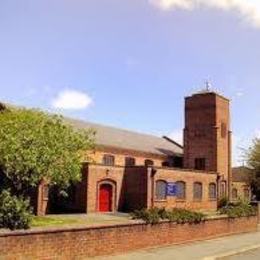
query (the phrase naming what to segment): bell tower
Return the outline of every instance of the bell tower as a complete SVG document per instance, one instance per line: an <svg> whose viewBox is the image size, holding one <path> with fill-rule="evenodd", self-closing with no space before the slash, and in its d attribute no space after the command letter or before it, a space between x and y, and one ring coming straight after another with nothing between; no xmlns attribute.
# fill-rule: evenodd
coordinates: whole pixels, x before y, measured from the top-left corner
<svg viewBox="0 0 260 260"><path fill-rule="evenodd" d="M185 98L185 117L184 140L184 167L191 169L216 172L218 175L218 190L219 198L224 197L230 197L231 173L231 140L230 121L229 100L226 98L212 91L210 91L207 84L207 90L197 93Z"/></svg>

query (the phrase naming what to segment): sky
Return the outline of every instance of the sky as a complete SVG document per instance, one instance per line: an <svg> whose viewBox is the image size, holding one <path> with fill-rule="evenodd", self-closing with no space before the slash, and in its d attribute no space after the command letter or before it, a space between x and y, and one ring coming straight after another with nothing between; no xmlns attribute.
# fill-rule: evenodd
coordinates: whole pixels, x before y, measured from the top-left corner
<svg viewBox="0 0 260 260"><path fill-rule="evenodd" d="M244 151L250 144L253 138L260 135L260 115L259 111L260 87L260 0L36 0L0 0L0 100L19 105L30 107L37 107L45 110L95 122L161 136L168 135L181 143L184 117L184 97L204 88L205 81L209 80L214 90L231 99L233 142L233 165L242 165Z"/></svg>

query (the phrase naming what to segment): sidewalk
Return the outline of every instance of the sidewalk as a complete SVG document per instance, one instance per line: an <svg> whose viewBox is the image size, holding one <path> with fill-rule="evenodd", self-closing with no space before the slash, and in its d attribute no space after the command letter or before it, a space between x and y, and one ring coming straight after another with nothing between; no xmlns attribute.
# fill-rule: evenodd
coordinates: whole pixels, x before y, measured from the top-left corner
<svg viewBox="0 0 260 260"><path fill-rule="evenodd" d="M244 252L253 249L260 248L260 231L252 233L249 233L238 235L224 237L211 240L202 241L184 245L177 245L145 250L135 251L135 252L122 255L100 257L96 257L92 259L99 260L138 260L158 260L156 259L165 260L197 260L195 259L211 260L219 258Z"/></svg>

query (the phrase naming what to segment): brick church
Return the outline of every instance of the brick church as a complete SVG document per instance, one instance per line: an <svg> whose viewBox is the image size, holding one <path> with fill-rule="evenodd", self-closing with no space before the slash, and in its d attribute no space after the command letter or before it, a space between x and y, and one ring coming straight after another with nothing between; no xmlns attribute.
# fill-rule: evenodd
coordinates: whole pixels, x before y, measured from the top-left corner
<svg viewBox="0 0 260 260"><path fill-rule="evenodd" d="M83 162L82 181L71 188L70 196L66 202L66 211L71 212L80 212L84 213L97 212L113 212L117 211L128 212L136 209L156 207L163 207L167 208L178 207L200 210L216 210L218 200L224 197L232 198L231 134L230 127L230 121L229 100L213 91L203 91L185 98L185 110L184 145L182 146L167 137L158 137L71 119L66 119L68 123L79 129L87 129L91 128L96 130L96 148L91 155L93 162ZM43 215L47 212L53 212L61 206L54 192L44 183L38 187L36 214ZM249 194L249 187L241 183L241 187L246 188Z"/></svg>

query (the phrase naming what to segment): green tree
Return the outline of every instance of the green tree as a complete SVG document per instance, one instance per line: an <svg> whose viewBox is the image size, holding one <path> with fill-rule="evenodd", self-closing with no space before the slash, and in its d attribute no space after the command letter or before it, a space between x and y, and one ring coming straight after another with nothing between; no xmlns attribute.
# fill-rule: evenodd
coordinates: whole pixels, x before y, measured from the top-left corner
<svg viewBox="0 0 260 260"><path fill-rule="evenodd" d="M93 130L85 131L76 130L68 124L66 124L63 118L59 116L51 115L36 110L22 109L6 109L0 113L0 167L1 171L2 187L10 189L17 195L27 196L30 190L38 185L42 179L47 179L50 185L56 185L65 190L71 183L79 181L81 177L82 159L82 152L93 149L95 135Z"/></svg>
<svg viewBox="0 0 260 260"><path fill-rule="evenodd" d="M248 166L252 169L253 173L250 177L251 187L254 195L256 195L256 199L259 200L260 200L260 140L259 138L255 138L252 143L252 144L249 148L246 154L247 156L247 160Z"/></svg>

